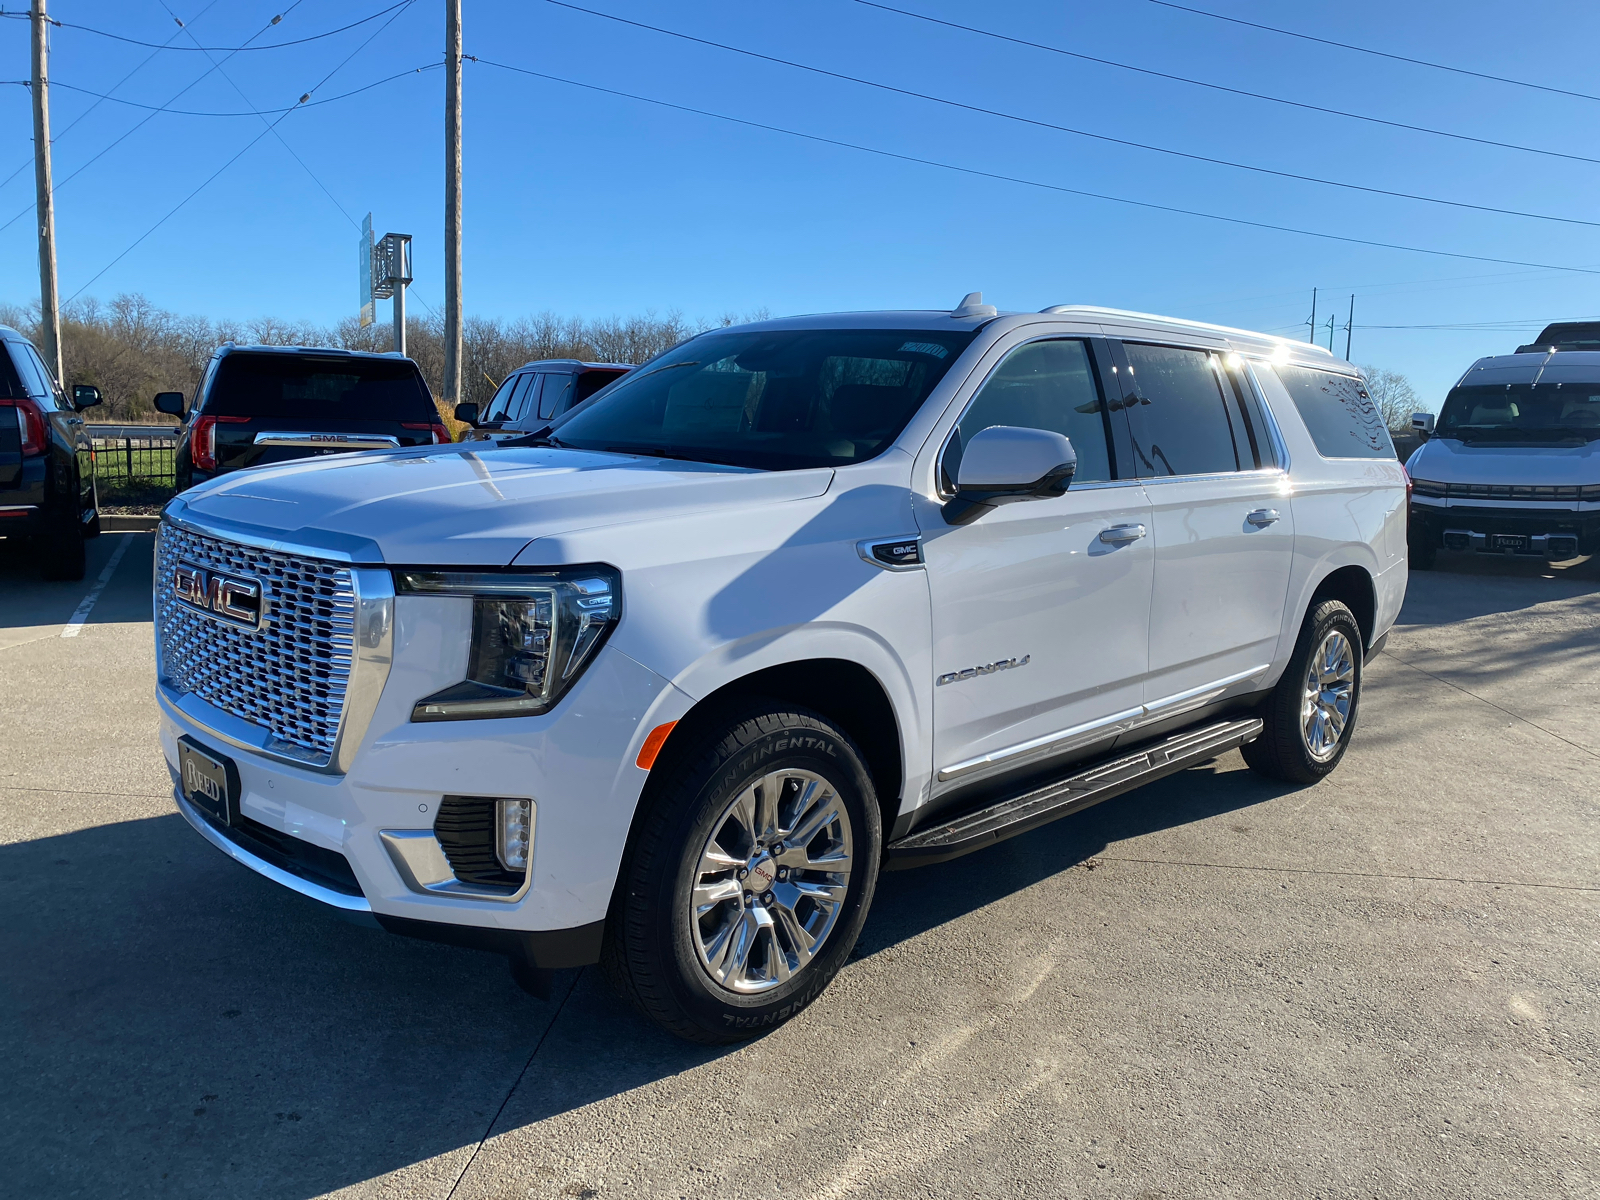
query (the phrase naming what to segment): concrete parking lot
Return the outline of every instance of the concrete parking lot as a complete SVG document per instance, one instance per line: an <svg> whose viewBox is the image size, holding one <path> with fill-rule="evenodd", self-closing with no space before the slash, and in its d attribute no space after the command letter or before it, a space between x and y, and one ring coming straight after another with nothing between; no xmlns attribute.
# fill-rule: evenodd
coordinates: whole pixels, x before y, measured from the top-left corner
<svg viewBox="0 0 1600 1200"><path fill-rule="evenodd" d="M1092 1196L1571 1197L1600 1195L1600 958L1600 566L1475 559L1414 577L1399 629L1369 672L1357 739L1338 773L1312 789L1256 779L1236 753L961 861L885 877L856 959L818 1003L792 1024L746 1046L711 1050L674 1042L621 1007L593 969L564 973L548 1003L519 992L500 959L356 928L222 858L176 815L155 735L149 607L150 534L107 534L94 543L85 582L48 585L0 546L0 1191L13 1196L454 1197ZM119 547L123 556L76 637L60 634Z"/></svg>

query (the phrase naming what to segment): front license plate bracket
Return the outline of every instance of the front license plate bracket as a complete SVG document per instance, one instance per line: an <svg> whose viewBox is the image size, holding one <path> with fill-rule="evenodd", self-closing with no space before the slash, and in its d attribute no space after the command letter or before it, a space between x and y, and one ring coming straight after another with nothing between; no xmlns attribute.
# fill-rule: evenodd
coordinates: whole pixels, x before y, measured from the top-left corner
<svg viewBox="0 0 1600 1200"><path fill-rule="evenodd" d="M179 786L186 800L206 815L221 824L230 826L238 823L240 790L238 770L233 760L208 749L187 735L178 738Z"/></svg>

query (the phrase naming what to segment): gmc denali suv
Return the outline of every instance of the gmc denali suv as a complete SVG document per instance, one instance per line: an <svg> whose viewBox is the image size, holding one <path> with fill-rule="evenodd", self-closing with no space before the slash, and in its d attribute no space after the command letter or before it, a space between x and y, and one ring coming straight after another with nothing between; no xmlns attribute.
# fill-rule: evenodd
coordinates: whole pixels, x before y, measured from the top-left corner
<svg viewBox="0 0 1600 1200"><path fill-rule="evenodd" d="M1239 746L1255 771L1307 785L1334 770L1353 735L1364 665L1386 639L1407 585L1405 475L1354 369L1311 345L1182 321L1080 306L1001 315L974 293L952 312L834 313L705 332L656 358L535 436L307 460L216 479L172 501L163 517L155 576L161 739L183 816L219 850L280 884L389 931L503 951L531 991L554 969L596 962L642 1012L682 1037L713 1042L748 1037L803 1010L843 966L867 916L879 870L940 862L984 847Z"/></svg>

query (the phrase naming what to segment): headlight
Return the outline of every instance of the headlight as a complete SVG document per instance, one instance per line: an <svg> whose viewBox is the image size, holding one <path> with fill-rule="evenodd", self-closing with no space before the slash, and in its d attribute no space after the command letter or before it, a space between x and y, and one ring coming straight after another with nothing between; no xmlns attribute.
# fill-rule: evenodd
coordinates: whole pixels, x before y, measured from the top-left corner
<svg viewBox="0 0 1600 1200"><path fill-rule="evenodd" d="M1413 494L1418 495L1440 498L1446 497L1448 493L1447 485L1425 479L1412 477Z"/></svg>
<svg viewBox="0 0 1600 1200"><path fill-rule="evenodd" d="M613 568L599 564L542 571L486 572L396 570L396 593L465 596L473 598L473 624L467 679L417 702L411 716L415 722L537 715L551 709L592 660L619 617L621 608L620 574Z"/></svg>

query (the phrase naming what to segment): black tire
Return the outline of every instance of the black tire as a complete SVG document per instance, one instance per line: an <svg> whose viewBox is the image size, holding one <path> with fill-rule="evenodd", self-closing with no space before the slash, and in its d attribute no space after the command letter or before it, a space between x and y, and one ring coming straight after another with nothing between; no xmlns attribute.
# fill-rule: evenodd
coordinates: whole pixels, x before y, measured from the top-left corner
<svg viewBox="0 0 1600 1200"><path fill-rule="evenodd" d="M607 926L601 964L613 987L645 1016L678 1037L707 1045L745 1040L787 1021L813 1002L848 960L870 907L883 850L879 803L861 754L843 731L819 714L781 704L756 702L728 713L666 763L659 787L651 780L622 866ZM798 777L779 785L778 811L800 829L827 810L842 810L849 824L836 820L820 825L804 845L776 842L782 855L812 860L843 843L851 869L835 875L801 868L782 867L752 839L749 852L732 849L746 830L730 807L781 772L804 773L827 784L833 798L806 809ZM753 929L751 963L760 954L769 969L753 982L732 964L733 983L762 990L742 993L715 979L703 948L723 928L731 949L739 931ZM727 869L728 878L706 886L733 889L699 918L691 917L693 889L706 879L702 857L715 835L717 846L744 864ZM766 932L753 925L759 912L782 918L779 908L821 931L812 957L793 967L784 947L795 937L781 919ZM806 899L798 885L808 882L839 886L844 898L832 909ZM765 898L742 890L751 885L743 871L767 880ZM781 835L783 818L770 823Z"/></svg>
<svg viewBox="0 0 1600 1200"><path fill-rule="evenodd" d="M1266 725L1260 737L1242 747L1242 754L1251 769L1271 778L1299 784L1314 784L1332 772L1342 760L1355 727L1358 713L1364 650L1360 629L1350 609L1340 601L1328 600L1315 604L1306 617L1287 668L1260 712ZM1313 660L1336 633L1342 635L1349 650L1350 679L1347 707L1334 744L1318 753L1309 743L1313 735L1307 733L1308 685ZM1332 726L1325 721L1316 734ZM1331 691L1319 692L1319 696L1332 695Z"/></svg>
<svg viewBox="0 0 1600 1200"><path fill-rule="evenodd" d="M86 552L83 524L75 511L50 521L35 540L41 562L43 578L54 581L75 581L83 579L86 572Z"/></svg>
<svg viewBox="0 0 1600 1200"><path fill-rule="evenodd" d="M100 536L102 531L101 518L98 501L98 491L97 480L91 483L91 503L92 507L90 519L85 523L83 536L88 540Z"/></svg>

